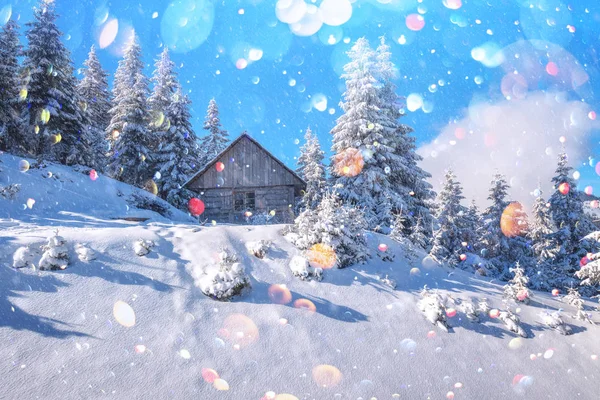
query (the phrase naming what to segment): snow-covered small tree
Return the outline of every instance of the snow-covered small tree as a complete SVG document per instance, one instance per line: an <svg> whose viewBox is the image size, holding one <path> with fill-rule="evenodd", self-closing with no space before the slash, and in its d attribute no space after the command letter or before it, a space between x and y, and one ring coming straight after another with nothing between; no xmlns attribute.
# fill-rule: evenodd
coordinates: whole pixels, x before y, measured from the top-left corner
<svg viewBox="0 0 600 400"><path fill-rule="evenodd" d="M199 165L202 167L213 159L222 151L227 147L229 140L229 136L226 130L222 129L219 113L219 109L215 99L211 99L208 106L203 128L208 131L207 135L201 138L199 146L201 150Z"/></svg>
<svg viewBox="0 0 600 400"><path fill-rule="evenodd" d="M35 253L31 247L32 246L22 246L17 249L13 255L13 268L18 268L35 267L34 263Z"/></svg>
<svg viewBox="0 0 600 400"><path fill-rule="evenodd" d="M227 300L237 295L243 294L244 291L250 289L250 282L249 278L245 272L244 266L238 260L237 256L227 249L222 249L219 255L219 265L216 267L210 267L205 269L204 273L198 280L199 287L205 295L217 300Z"/></svg>
<svg viewBox="0 0 600 400"><path fill-rule="evenodd" d="M369 257L369 252L363 230L366 224L361 210L355 207L351 207L341 204L340 200L335 192L327 192L324 196L318 208L317 220L315 228L320 236L321 242L334 250L336 259L336 266L339 268L344 268L350 265L358 263L364 263Z"/></svg>
<svg viewBox="0 0 600 400"><path fill-rule="evenodd" d="M463 234L461 230L466 224L465 222L466 208L460 204L464 198L462 195L462 188L456 177L451 169L446 172L444 185L437 198L438 208L436 217L438 226L434 233L432 247L430 254L433 258L439 262L446 262L456 267L460 260L460 256L464 250L462 245L463 239Z"/></svg>
<svg viewBox="0 0 600 400"><path fill-rule="evenodd" d="M546 311L540 313L541 319L545 326L558 332L563 335L568 335L572 334L572 328L565 323L562 319L560 314L560 310L552 312Z"/></svg>
<svg viewBox="0 0 600 400"><path fill-rule="evenodd" d="M195 134L191 124L191 116L189 108L191 102L187 96L183 94L179 86L174 94L168 107L166 113L170 121L170 127L163 135L162 139L155 153L155 162L161 174L159 195L177 208L185 210L189 199L193 196L191 192L183 188L184 183L197 171L197 156L198 152Z"/></svg>
<svg viewBox="0 0 600 400"><path fill-rule="evenodd" d="M558 164L555 175L552 179L555 189L549 200L552 220L558 231L554 234L556 242L560 245L560 249L553 262L561 273L561 286L566 287L573 284L573 275L576 271L581 259L592 249L588 247L588 242L581 239L595 230L594 225L583 209L583 201L576 187L576 183L572 176L572 169L568 164L567 154L563 152L558 156Z"/></svg>
<svg viewBox="0 0 600 400"><path fill-rule="evenodd" d="M104 133L110 122L111 96L108 85L108 73L102 67L96 53L94 45L92 46L87 59L84 63L83 73L83 77L77 86L77 91L82 101L82 110L87 116L89 125L87 126L93 158L91 166L102 172L106 164L105 154L107 151L107 143Z"/></svg>
<svg viewBox="0 0 600 400"><path fill-rule="evenodd" d="M447 321L446 314L446 306L447 298L441 295L437 290L431 291L424 287L420 294L421 299L418 303L418 307L425 317L429 322L447 332L450 328Z"/></svg>
<svg viewBox="0 0 600 400"><path fill-rule="evenodd" d="M474 200L473 199L465 214L462 220L464 225L461 228L461 240L468 245L462 247L466 247L466 251L472 252L476 252L479 248L479 239L478 235L480 219L479 210Z"/></svg>
<svg viewBox="0 0 600 400"><path fill-rule="evenodd" d="M59 235L57 230L54 235L48 238L48 243L43 248L44 252L39 262L39 270L62 270L66 269L69 263L69 255L65 239Z"/></svg>
<svg viewBox="0 0 600 400"><path fill-rule="evenodd" d="M580 294L577 289L573 288L568 288L568 294L562 298L562 301L570 305L575 307L577 310L575 314L572 317L579 320L586 321L592 324L594 324L590 317L584 310L585 305L583 300Z"/></svg>
<svg viewBox="0 0 600 400"><path fill-rule="evenodd" d="M520 320L517 315L516 315L509 310L504 311L500 311L498 315L498 319L504 323L508 328L511 332L515 333L524 338L528 337L527 333L523 329L520 324Z"/></svg>
<svg viewBox="0 0 600 400"><path fill-rule="evenodd" d="M428 250L429 244L429 239L426 235L428 230L423 226L423 218L419 215L416 220L416 224L414 226L410 235L409 236L409 240L416 246L424 250Z"/></svg>
<svg viewBox="0 0 600 400"><path fill-rule="evenodd" d="M22 47L19 41L19 28L18 24L15 20L11 19L0 30L0 150L7 150L19 154L24 154L28 148L26 133L22 126L20 117L23 103L21 94L26 95L22 88L19 76L19 63L18 58L22 53Z"/></svg>
<svg viewBox="0 0 600 400"><path fill-rule="evenodd" d="M510 269L513 272L514 276L504 287L504 299L510 299L527 304L532 296L532 292L528 289L527 285L529 281L528 277L524 274L524 270L520 266L518 262L517 261L515 268Z"/></svg>
<svg viewBox="0 0 600 400"><path fill-rule="evenodd" d="M296 247L301 250L306 250L321 241L321 237L320 232L315 228L318 220L318 210L306 209L295 218L293 232L294 230L293 242Z"/></svg>
<svg viewBox="0 0 600 400"><path fill-rule="evenodd" d="M325 173L325 168L323 164L324 153L321 149L317 136L313 134L309 127L305 134L305 142L300 151L300 155L297 162L298 166L296 170L298 174L307 184L306 189L301 199L300 206L300 211L308 208L316 209L326 188Z"/></svg>

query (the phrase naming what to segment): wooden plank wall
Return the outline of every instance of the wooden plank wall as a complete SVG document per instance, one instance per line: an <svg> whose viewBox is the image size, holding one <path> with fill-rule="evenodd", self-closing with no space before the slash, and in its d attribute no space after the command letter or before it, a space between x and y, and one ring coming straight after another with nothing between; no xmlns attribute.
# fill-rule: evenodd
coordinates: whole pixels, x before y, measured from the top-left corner
<svg viewBox="0 0 600 400"><path fill-rule="evenodd" d="M224 154L219 161L225 165L224 171L218 172L214 166L210 168L190 185L190 189L197 191L212 188L225 188L234 189L242 187L281 186L298 184L296 177L287 170L267 153L247 138L243 138Z"/></svg>

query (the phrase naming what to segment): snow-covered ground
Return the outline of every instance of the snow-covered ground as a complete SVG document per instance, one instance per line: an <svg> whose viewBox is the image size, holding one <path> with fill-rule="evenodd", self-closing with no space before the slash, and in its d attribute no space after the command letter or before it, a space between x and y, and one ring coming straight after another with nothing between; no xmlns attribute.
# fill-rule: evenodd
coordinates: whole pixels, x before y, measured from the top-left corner
<svg viewBox="0 0 600 400"><path fill-rule="evenodd" d="M43 170L18 171L19 159L2 154L0 184L21 183L23 188L14 201L0 201L0 399L156 398L197 399L381 399L402 398L407 399L596 398L600 388L600 328L569 317L576 310L549 294L535 292L530 305L512 306L529 337L524 339L509 331L498 318L482 317L481 323L470 322L462 312L446 319L452 328L448 334L425 319L417 305L423 285L456 299L487 298L491 307L504 309L501 285L481 277L423 262L424 253L407 260L403 247L379 234L367 234L373 257L369 263L340 270L325 270L322 281L295 278L288 264L298 252L280 233L284 226L197 226L185 214L172 210L174 223L152 212L127 208L126 196L134 189L101 176L95 181L66 167L50 166ZM251 282L251 291L227 303L213 300L202 294L197 278L203 269L216 266L223 246L236 254ZM64 271L44 271L12 268L12 255L21 246L28 245L41 256L41 248L57 227L69 250L71 263ZM573 328L573 336L564 336L543 326L541 312L565 308L563 319ZM248 253L246 243L261 240L272 241L264 259ZM146 256L136 256L133 245L140 239L155 242ZM93 260L79 261L77 248L81 243L96 253ZM387 263L376 255L383 242L396 259ZM131 216L151 218L140 223L111 219ZM386 276L397 283L395 290L381 280ZM22 209L28 198L37 200L32 208ZM48 171L61 178L44 178Z"/></svg>

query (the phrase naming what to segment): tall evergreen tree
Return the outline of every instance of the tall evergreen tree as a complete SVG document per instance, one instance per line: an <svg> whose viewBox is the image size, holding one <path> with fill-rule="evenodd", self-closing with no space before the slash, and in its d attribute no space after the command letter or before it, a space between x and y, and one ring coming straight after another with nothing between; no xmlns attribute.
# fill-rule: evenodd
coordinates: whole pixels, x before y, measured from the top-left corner
<svg viewBox="0 0 600 400"><path fill-rule="evenodd" d="M76 90L77 81L73 74L74 70L72 65L70 53L60 40L62 35L56 24L57 16L53 0L41 0L39 6L34 9L34 21L26 24L28 28L26 35L29 47L24 52L25 57L23 67L26 76L27 106L24 110L23 115L27 131L32 137L32 153L40 157L46 157L66 164L89 164L90 148L86 129L87 121L79 106L81 102Z"/></svg>
<svg viewBox="0 0 600 400"><path fill-rule="evenodd" d="M377 229L392 217L388 214L382 215L377 212L387 208L379 206L388 199L399 211L403 202L398 191L410 192L409 188L392 189L390 178L391 172L403 168L402 159L394 153L396 146L395 138L399 127L392 114L379 112L381 103L379 86L376 55L365 38L360 38L347 54L350 58L350 62L344 66L344 73L342 77L346 83L346 89L342 106L344 113L337 121L331 132L333 136L332 151L334 155L332 159L331 172L333 185L340 187L339 194L344 203L352 206L360 204L364 209L365 216L369 229Z"/></svg>
<svg viewBox="0 0 600 400"><path fill-rule="evenodd" d="M19 27L16 21L11 19L4 25L0 31L0 149L23 154L27 148L26 137L24 134L20 121L20 115L22 111L22 104L20 96L26 92L21 93L21 88L19 76L19 65L18 58L22 52L22 47L19 41Z"/></svg>
<svg viewBox="0 0 600 400"><path fill-rule="evenodd" d="M189 109L191 102L187 96L183 95L181 88L178 87L166 111L170 122L170 127L164 136L156 153L156 162L160 167L160 171L162 185L159 191L160 196L173 205L181 209L187 209L187 201L193 196L190 192L182 188L183 184L189 179L196 170L197 152L195 137L191 123L191 117Z"/></svg>
<svg viewBox="0 0 600 400"><path fill-rule="evenodd" d="M412 128L399 122L404 115L400 112L401 102L396 92L397 88L393 81L397 75L397 71L391 60L390 47L382 36L376 50L375 75L378 80L378 103L381 124L384 130L384 135L389 142L393 152L399 158L390 172L391 189L396 192L397 197L391 197L400 203L393 204L394 211L403 208L406 212L405 234L410 235L415 228L417 219L421 218L421 225L420 229L427 237L431 236L432 213L429 204L435 197L432 187L428 180L432 176L419 167L418 163L422 161L422 157L416 153L415 137L411 136Z"/></svg>
<svg viewBox="0 0 600 400"><path fill-rule="evenodd" d="M226 130L223 130L221 125L218 106L215 100L211 99L208 106L203 128L208 131L208 134L200 139L201 158L200 165L203 166L217 156L220 152L226 148L229 141L229 136Z"/></svg>
<svg viewBox="0 0 600 400"><path fill-rule="evenodd" d="M133 37L125 52L123 59L119 61L117 70L114 75L114 79L112 92L113 98L112 107L109 111L110 121L106 129L106 138L109 143L109 163L115 153L115 143L120 136L125 123L125 115L120 104L123 100L129 96L134 85L138 74L143 74L144 65L142 59L141 49L137 37Z"/></svg>
<svg viewBox="0 0 600 400"><path fill-rule="evenodd" d="M533 264L527 273L530 277L531 285L534 289L543 290L550 290L558 285L560 280L560 271L557 271L554 264L555 259L560 248L556 241L555 235L553 229L548 204L540 192L539 196L537 196L532 209L531 219L527 236L531 244L533 260Z"/></svg>
<svg viewBox="0 0 600 400"><path fill-rule="evenodd" d="M139 71L132 88L126 93L118 97L118 104L113 108L118 108L118 115L124 125L114 145L114 155L110 161L108 169L112 176L122 181L142 188L151 176L146 158L149 151L151 138L147 125L147 101L148 87L147 78Z"/></svg>
<svg viewBox="0 0 600 400"><path fill-rule="evenodd" d="M305 144L300 148L301 153L297 163L298 167L296 171L302 179L306 182L307 186L301 201L300 207L301 211L307 208L316 209L321 199L326 186L325 175L325 168L323 164L324 153L321 149L317 136L313 134L309 127L305 134Z"/></svg>
<svg viewBox="0 0 600 400"><path fill-rule="evenodd" d="M573 275L579 266L579 262L591 249L588 242L582 239L594 230L594 225L583 209L583 202L576 187L576 183L572 177L572 169L568 164L567 154L563 151L558 158L558 164L555 175L552 179L555 189L549 200L552 220L558 231L555 235L557 241L560 245L560 249L554 262L564 275L564 285L569 286L573 283Z"/></svg>
<svg viewBox="0 0 600 400"><path fill-rule="evenodd" d="M466 212L464 220L464 225L462 228L462 236L461 238L464 243L466 243L466 249L471 252L476 252L479 248L479 237L478 232L479 228L480 218L479 210L474 200L473 199Z"/></svg>
<svg viewBox="0 0 600 400"><path fill-rule="evenodd" d="M93 166L102 171L106 164L105 154L107 150L107 143L105 139L104 133L110 122L111 97L108 86L108 73L102 67L96 54L95 47L92 45L87 59L84 63L83 74L83 78L78 84L77 91L83 102L83 110L87 115L89 123L88 129L90 136L94 159Z"/></svg>
<svg viewBox="0 0 600 400"><path fill-rule="evenodd" d="M486 208L482 214L480 229L479 234L482 256L490 261L495 269L492 273L501 278L507 280L511 278L510 271L511 266L518 262L526 265L529 261L527 258L527 247L525 239L522 235L523 232L513 236L507 236L502 232L501 223L502 216L507 207L510 203L507 199L509 186L504 176L498 173L493 176L488 198L493 203ZM514 220L520 220L523 216L514 216Z"/></svg>
<svg viewBox="0 0 600 400"><path fill-rule="evenodd" d="M437 198L438 209L436 217L438 226L433 235L433 246L429 254L439 262L446 262L451 265L457 265L460 261L460 255L464 251L462 244L464 237L462 230L467 224L465 217L467 210L461 203L464 198L462 194L462 188L456 177L450 168L445 175L445 181L442 189Z"/></svg>

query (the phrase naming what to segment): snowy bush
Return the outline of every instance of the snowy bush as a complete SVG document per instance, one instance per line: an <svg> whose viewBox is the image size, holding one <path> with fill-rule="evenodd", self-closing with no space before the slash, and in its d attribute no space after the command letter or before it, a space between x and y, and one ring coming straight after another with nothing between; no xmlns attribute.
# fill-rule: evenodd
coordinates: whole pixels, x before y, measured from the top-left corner
<svg viewBox="0 0 600 400"><path fill-rule="evenodd" d="M150 252L151 248L155 246L155 243L152 241L142 239L138 239L134 244L133 248L136 255L140 256L144 256Z"/></svg>
<svg viewBox="0 0 600 400"><path fill-rule="evenodd" d="M66 246L66 241L63 237L59 236L57 231L55 235L48 238L48 244L43 247L44 252L38 266L40 270L65 270L69 262L69 257L68 250Z"/></svg>
<svg viewBox="0 0 600 400"><path fill-rule="evenodd" d="M514 278L510 280L508 284L504 286L504 296L506 299L510 299L527 304L532 296L531 291L527 287L529 279L524 275L524 271L517 261L516 267L510 270L514 273Z"/></svg>
<svg viewBox="0 0 600 400"><path fill-rule="evenodd" d="M309 261L305 257L301 256L294 256L290 262L290 268L294 276L298 277L302 280L308 280L312 278L318 281L322 280L323 272L322 268L315 268L311 267Z"/></svg>
<svg viewBox="0 0 600 400"><path fill-rule="evenodd" d="M571 317L579 320L586 321L592 324L594 324L590 317L584 310L584 302L580 294L577 290L578 289L570 288L568 290L568 294L562 298L562 301L568 304L574 306L577 310L575 314Z"/></svg>
<svg viewBox="0 0 600 400"><path fill-rule="evenodd" d="M560 311L551 312L546 311L541 313L542 321L547 327L557 331L558 332L563 335L571 335L572 331L571 327L564 323L560 315Z"/></svg>
<svg viewBox="0 0 600 400"><path fill-rule="evenodd" d="M460 310L464 313L469 321L474 322L480 322L480 312L481 312L480 308L476 305L474 301L469 300L467 301L461 302L460 306Z"/></svg>
<svg viewBox="0 0 600 400"><path fill-rule="evenodd" d="M386 274L384 278L380 278L380 281L387 286L392 287L390 288L395 289L397 285L395 280L389 278L387 274Z"/></svg>
<svg viewBox="0 0 600 400"><path fill-rule="evenodd" d="M520 325L520 321L518 317L509 310L505 311L500 311L498 318L500 320L507 326L510 331L516 333L523 338L527 338L528 336L527 334Z"/></svg>
<svg viewBox="0 0 600 400"><path fill-rule="evenodd" d="M79 260L85 262L92 261L96 259L96 255L94 251L84 245L78 243L75 247L75 252L77 253Z"/></svg>
<svg viewBox="0 0 600 400"><path fill-rule="evenodd" d="M133 206L138 209L143 209L153 211L159 214L164 217L169 218L172 216L169 208L166 203L159 199L155 196L145 195L146 194L133 193L127 200L129 204Z"/></svg>
<svg viewBox="0 0 600 400"><path fill-rule="evenodd" d="M34 262L35 252L28 246L24 246L18 248L13 255L13 268L24 268L29 266L34 267L33 260Z"/></svg>
<svg viewBox="0 0 600 400"><path fill-rule="evenodd" d="M244 290L250 288L250 281L242 264L237 261L237 257L227 249L223 249L219 254L220 261L217 267L205 269L204 274L198 277L197 284L205 295L217 300L227 300L237 295L242 294Z"/></svg>
<svg viewBox="0 0 600 400"><path fill-rule="evenodd" d="M450 327L447 322L446 317L446 303L447 299L436 291L429 291L426 287L420 292L421 299L417 305L427 320L434 325L447 332Z"/></svg>
<svg viewBox="0 0 600 400"><path fill-rule="evenodd" d="M271 241L262 240L258 240L260 241L255 241L247 242L245 246L249 253L260 259L264 258L268 250L271 245Z"/></svg>
<svg viewBox="0 0 600 400"><path fill-rule="evenodd" d="M16 196L17 194L20 190L20 184L11 184L7 186L0 186L0 197L5 198L3 199L13 200Z"/></svg>

